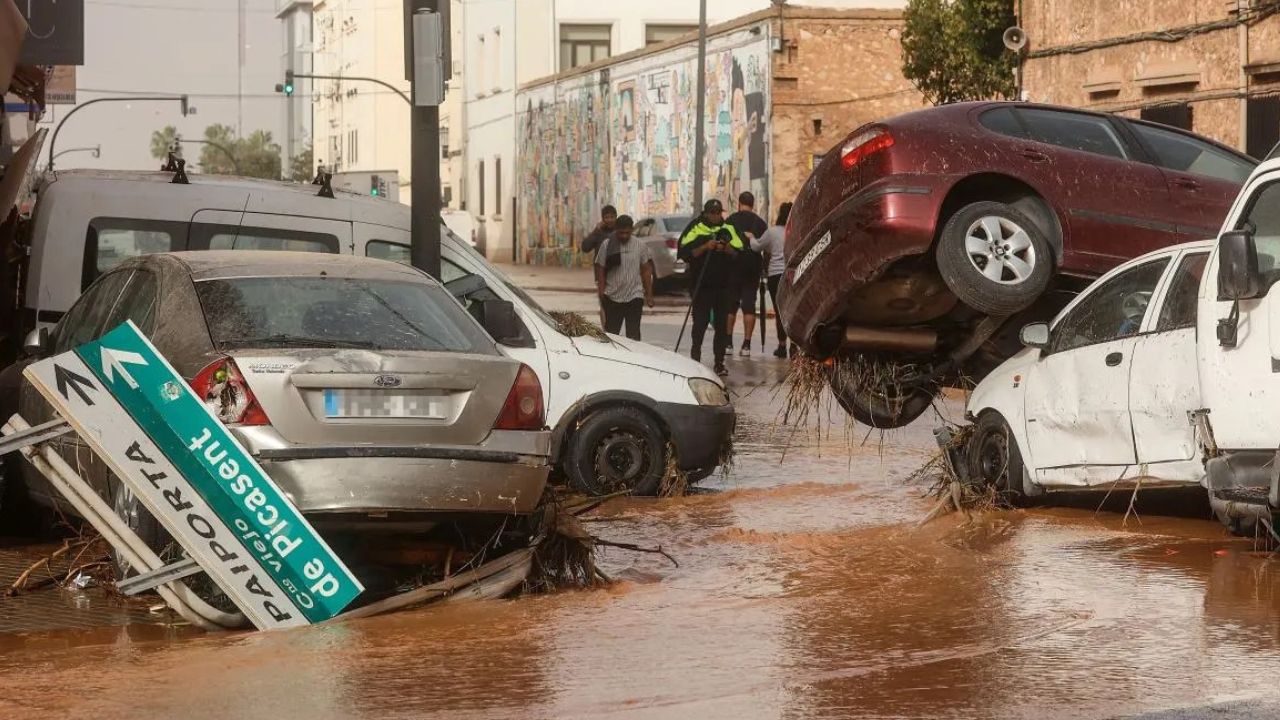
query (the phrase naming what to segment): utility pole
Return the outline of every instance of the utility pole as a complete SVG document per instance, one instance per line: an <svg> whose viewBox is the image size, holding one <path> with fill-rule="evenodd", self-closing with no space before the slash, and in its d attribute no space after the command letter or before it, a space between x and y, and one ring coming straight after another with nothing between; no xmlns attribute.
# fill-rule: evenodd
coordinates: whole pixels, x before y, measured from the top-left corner
<svg viewBox="0 0 1280 720"><path fill-rule="evenodd" d="M406 32L406 73L412 85L411 134L411 264L439 280L441 271L441 196L439 126L439 107L444 95L444 65L448 65L448 0L444 0L445 14L440 12L440 0L404 0Z"/></svg>
<svg viewBox="0 0 1280 720"><path fill-rule="evenodd" d="M695 126L695 157L693 198L694 202L693 212L695 216L701 213L703 208L704 164L706 149L706 132L705 128L706 106L706 54L707 8L706 0L700 0L699 31L697 70L697 116Z"/></svg>

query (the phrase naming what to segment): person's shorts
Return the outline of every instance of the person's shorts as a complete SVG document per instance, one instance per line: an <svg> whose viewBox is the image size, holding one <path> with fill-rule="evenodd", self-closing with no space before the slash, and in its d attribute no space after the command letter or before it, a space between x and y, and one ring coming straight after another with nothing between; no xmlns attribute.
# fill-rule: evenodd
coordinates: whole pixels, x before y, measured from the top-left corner
<svg viewBox="0 0 1280 720"><path fill-rule="evenodd" d="M755 314L759 295L759 283L745 282L739 291L738 303L735 306L735 311L740 309L743 313L750 314Z"/></svg>

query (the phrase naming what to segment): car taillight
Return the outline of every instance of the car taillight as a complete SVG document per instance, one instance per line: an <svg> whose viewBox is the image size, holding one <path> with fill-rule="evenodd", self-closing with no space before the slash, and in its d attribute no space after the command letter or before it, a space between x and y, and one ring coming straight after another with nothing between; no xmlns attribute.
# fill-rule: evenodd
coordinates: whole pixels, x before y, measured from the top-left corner
<svg viewBox="0 0 1280 720"><path fill-rule="evenodd" d="M893 137L889 132L879 129L874 129L859 134L844 144L841 153L842 168L849 170L855 167L864 159L871 154L890 147L895 143Z"/></svg>
<svg viewBox="0 0 1280 720"><path fill-rule="evenodd" d="M674 236L666 236L665 242L667 249L672 250L678 250L678 238Z"/></svg>
<svg viewBox="0 0 1280 720"><path fill-rule="evenodd" d="M198 373L190 384L194 392L222 423L256 426L269 425L269 419L248 386L233 359L224 357L212 362Z"/></svg>
<svg viewBox="0 0 1280 720"><path fill-rule="evenodd" d="M543 399L540 381L532 369L527 366L522 365L494 426L494 430L541 430L545 424Z"/></svg>

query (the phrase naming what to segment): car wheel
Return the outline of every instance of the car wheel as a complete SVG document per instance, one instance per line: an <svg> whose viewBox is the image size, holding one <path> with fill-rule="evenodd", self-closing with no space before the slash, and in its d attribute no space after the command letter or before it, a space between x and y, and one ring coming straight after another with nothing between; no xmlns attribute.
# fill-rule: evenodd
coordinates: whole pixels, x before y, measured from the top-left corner
<svg viewBox="0 0 1280 720"><path fill-rule="evenodd" d="M861 424L878 429L893 429L907 426L932 407L938 388L932 384L921 388L906 388L888 381L880 383L860 377L848 378L840 374L830 373L827 379L829 388L842 408Z"/></svg>
<svg viewBox="0 0 1280 720"><path fill-rule="evenodd" d="M140 502L129 487L114 477L110 477L112 507L118 517L150 548L159 555L169 543L169 537L158 522ZM118 578L124 579L135 572L132 566L112 545L111 558Z"/></svg>
<svg viewBox="0 0 1280 720"><path fill-rule="evenodd" d="M659 427L647 414L633 407L620 406L606 408L593 412L582 421L570 440L566 473L573 487L595 497L629 490L634 495L652 495L656 493L666 468L666 441Z"/></svg>
<svg viewBox="0 0 1280 720"><path fill-rule="evenodd" d="M950 218L942 230L936 254L937 265L944 281L961 302L977 311L994 316L1010 315L1031 305L1047 288L1053 273L1053 256L1049 241L1031 219L1010 205L997 202L977 202L964 207Z"/></svg>
<svg viewBox="0 0 1280 720"><path fill-rule="evenodd" d="M1016 506L1024 505L1026 501L1023 484L1024 464L1016 441L1008 424L1002 416L995 412L986 412L979 417L967 446L966 460L969 480L975 483L995 488L1002 498L1010 504Z"/></svg>

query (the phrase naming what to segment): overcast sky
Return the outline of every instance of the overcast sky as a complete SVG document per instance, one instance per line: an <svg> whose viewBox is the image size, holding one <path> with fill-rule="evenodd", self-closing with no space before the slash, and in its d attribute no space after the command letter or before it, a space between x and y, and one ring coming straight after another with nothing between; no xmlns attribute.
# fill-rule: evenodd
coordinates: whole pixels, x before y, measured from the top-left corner
<svg viewBox="0 0 1280 720"><path fill-rule="evenodd" d="M58 139L56 151L83 146L102 145L101 157L95 160L89 153L70 153L58 159L58 168L93 167L136 169L159 167L148 151L151 132L173 123L185 137L200 138L206 125L220 122L235 127L242 117L244 135L258 129L269 130L282 146L283 100L273 90L281 75L283 45L281 23L274 16L274 0L245 0L245 68L239 73L237 0L85 0L85 63L78 70L78 101L130 92L189 94L198 114L182 119L177 103L101 103L78 112L64 127ZM44 122L51 129L72 106L49 106ZM243 115L237 100L238 76L243 82ZM199 147L186 148L188 158L198 158Z"/></svg>

